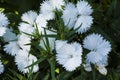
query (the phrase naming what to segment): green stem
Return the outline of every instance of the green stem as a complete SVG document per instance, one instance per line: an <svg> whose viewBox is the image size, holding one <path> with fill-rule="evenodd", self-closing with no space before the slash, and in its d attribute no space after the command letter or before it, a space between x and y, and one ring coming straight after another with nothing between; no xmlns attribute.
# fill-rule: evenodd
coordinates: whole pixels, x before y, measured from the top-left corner
<svg viewBox="0 0 120 80"><path fill-rule="evenodd" d="M51 74L52 80L56 80L55 75L55 62L54 58L50 58L52 59L48 59L48 61L50 65L51 70Z"/></svg>
<svg viewBox="0 0 120 80"><path fill-rule="evenodd" d="M96 80L96 74L95 67L93 67L92 74L93 80Z"/></svg>

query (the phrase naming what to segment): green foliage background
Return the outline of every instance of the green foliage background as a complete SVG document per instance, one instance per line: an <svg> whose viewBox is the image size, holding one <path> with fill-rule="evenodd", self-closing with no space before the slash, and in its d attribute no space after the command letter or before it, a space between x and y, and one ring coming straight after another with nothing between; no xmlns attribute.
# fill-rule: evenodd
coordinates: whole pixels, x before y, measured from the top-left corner
<svg viewBox="0 0 120 80"><path fill-rule="evenodd" d="M39 53L39 48L37 47L37 43L34 41L33 40L34 44L32 44L32 47L35 47L35 50L33 50L34 55L35 55L40 59L35 63L39 63L40 70L39 71L39 72L32 74L33 73L26 74L22 74L18 71L16 66L14 63L14 58L9 55L6 54L3 50L3 45L5 44L1 38L0 41L1 47L0 52L0 56L2 56L2 61L5 66L5 71L4 73L0 75L0 80L120 80L120 0L88 0L88 1L91 5L93 7L94 11L92 15L94 18L94 24L92 25L92 29L90 29L90 31L83 35L86 35L92 32L100 33L103 36L112 43L112 51L109 56L109 65L107 66L108 74L105 76L101 75L98 71L94 70L92 72L88 72L84 71L82 67L73 72L68 72L63 69L60 65L56 64L55 58L51 57L51 58L40 56L42 55L38 55ZM19 33L17 27L19 23L21 20L20 18L23 13L28 11L30 10L34 10L38 12L40 4L43 0L0 0L0 10L1 10L6 14L12 24L9 25L13 27L16 34L18 34ZM78 1L76 0L68 0L75 3ZM76 35L78 36L74 39L80 41L76 38L79 37L80 37L80 35ZM49 54L52 56L53 56L53 54ZM50 24L53 25L55 24ZM46 51L45 53L47 53Z"/></svg>

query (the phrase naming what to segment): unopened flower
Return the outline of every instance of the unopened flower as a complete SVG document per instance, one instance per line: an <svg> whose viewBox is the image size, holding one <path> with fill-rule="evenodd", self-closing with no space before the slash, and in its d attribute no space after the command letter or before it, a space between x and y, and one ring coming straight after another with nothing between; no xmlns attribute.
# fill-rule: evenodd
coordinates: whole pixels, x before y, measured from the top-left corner
<svg viewBox="0 0 120 80"><path fill-rule="evenodd" d="M88 63L83 65L85 70L89 72L92 71L91 65L92 64Z"/></svg>
<svg viewBox="0 0 120 80"><path fill-rule="evenodd" d="M107 70L104 65L99 65L97 68L97 69L101 74L106 75L107 75Z"/></svg>

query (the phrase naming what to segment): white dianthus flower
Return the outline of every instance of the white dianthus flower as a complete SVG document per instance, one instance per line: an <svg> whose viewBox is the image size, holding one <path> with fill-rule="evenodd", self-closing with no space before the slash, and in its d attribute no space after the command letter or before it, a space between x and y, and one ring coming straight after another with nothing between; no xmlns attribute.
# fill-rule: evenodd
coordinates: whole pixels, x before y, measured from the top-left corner
<svg viewBox="0 0 120 80"><path fill-rule="evenodd" d="M79 28L77 27L81 27L76 31L79 33L83 33L90 29L91 26L93 22L93 20L92 16L79 16L75 24L74 29Z"/></svg>
<svg viewBox="0 0 120 80"><path fill-rule="evenodd" d="M11 31L13 31L11 27L10 30L8 27L6 31L6 32L3 36L4 41L9 42L10 41L17 40L17 38L16 34Z"/></svg>
<svg viewBox="0 0 120 80"><path fill-rule="evenodd" d="M54 9L61 10L62 10L62 6L66 5L65 4L64 0L49 0L51 5L52 5Z"/></svg>
<svg viewBox="0 0 120 80"><path fill-rule="evenodd" d="M87 3L89 2L84 1L80 1L77 3L77 7L79 14L80 15L84 16L82 15L86 16L88 16L94 11L90 8L92 7Z"/></svg>
<svg viewBox="0 0 120 80"><path fill-rule="evenodd" d="M55 37L48 37L49 45L51 52L53 50L55 46L54 47L55 43ZM42 40L41 40L39 45L44 49L46 50L45 44L46 45L47 44L46 39L44 36ZM46 35L56 35L58 34L54 32L49 30L46 30ZM45 35L43 32L42 35ZM44 44L44 42L45 42L45 43Z"/></svg>
<svg viewBox="0 0 120 80"><path fill-rule="evenodd" d="M23 21L24 21L30 24L34 25L34 23L36 19L37 15L38 16L36 12L32 11L27 11L29 12L24 13L21 18L22 20Z"/></svg>
<svg viewBox="0 0 120 80"><path fill-rule="evenodd" d="M105 40L104 40L102 36L98 34L93 34L95 33L92 34L88 36L84 39L83 44L84 44L83 47L91 51L88 53L86 59L87 57L87 62L90 62L94 64L104 64L106 67L107 63L107 53L108 55L111 50L111 46L109 42Z"/></svg>
<svg viewBox="0 0 120 80"><path fill-rule="evenodd" d="M17 52L21 49L20 48L18 44L17 41L12 41L10 42L4 46L4 51L7 51L5 52L11 55L14 56L17 54L19 53Z"/></svg>
<svg viewBox="0 0 120 80"><path fill-rule="evenodd" d="M49 1L45 1L41 4L40 9L40 13L43 14L45 19L47 20L51 20L55 18L54 8L52 7Z"/></svg>
<svg viewBox="0 0 120 80"><path fill-rule="evenodd" d="M18 36L18 43L21 49L22 48L24 50L28 51L29 52L30 51L30 47L32 46L28 45L31 43L31 39L28 35L24 34L22 34Z"/></svg>
<svg viewBox="0 0 120 80"><path fill-rule="evenodd" d="M29 73L29 72L31 68L32 67L29 67L27 66L30 66L32 63L37 61L37 58L34 56L30 54L29 55L27 51L20 50L16 56L15 57L15 61L19 71L25 73ZM37 72L39 69L38 65L34 65L33 67L33 71L31 72ZM28 67L29 68L25 68L27 67Z"/></svg>
<svg viewBox="0 0 120 80"><path fill-rule="evenodd" d="M61 45L59 46L58 44L60 43L56 43L57 45L56 46L57 48L56 49L57 55L56 53L56 58L57 62L63 66L67 71L73 71L74 70L81 65L82 61L82 57L81 59L82 53L82 48L80 44L75 42L70 44L62 42L62 44L63 43L61 47ZM59 47L59 48L58 50L57 44ZM59 42L61 43L60 41L56 41Z"/></svg>
<svg viewBox="0 0 120 80"><path fill-rule="evenodd" d="M0 59L0 73L1 75L4 71L4 67Z"/></svg>
<svg viewBox="0 0 120 80"><path fill-rule="evenodd" d="M0 14L0 36L3 36L6 31L6 27L9 23L8 19L5 15L5 13L4 15L1 11Z"/></svg>
<svg viewBox="0 0 120 80"><path fill-rule="evenodd" d="M38 29L40 33L43 32L45 27L47 27L47 21L44 17L44 15L40 14L39 14L36 20L36 22Z"/></svg>
<svg viewBox="0 0 120 80"><path fill-rule="evenodd" d="M62 17L65 25L70 29L74 27L75 23L75 22L77 19L78 12L74 4L72 3L70 3L66 5L65 10L63 10L63 14Z"/></svg>

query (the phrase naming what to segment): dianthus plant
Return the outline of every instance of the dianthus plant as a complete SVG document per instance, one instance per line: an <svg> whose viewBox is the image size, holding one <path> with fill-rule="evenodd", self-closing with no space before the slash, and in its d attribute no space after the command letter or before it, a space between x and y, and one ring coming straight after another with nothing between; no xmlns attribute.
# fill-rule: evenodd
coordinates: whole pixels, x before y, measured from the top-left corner
<svg viewBox="0 0 120 80"><path fill-rule="evenodd" d="M66 71L73 73L72 72L80 71L84 71L84 70L89 72L95 69L99 71L102 75L107 75L107 70L106 66L108 65L108 55L111 51L111 45L109 41L105 39L102 35L97 33L92 30L92 26L94 25L94 19L92 15L94 11L92 7L87 1L81 0L76 2L76 3L64 1L65 0L46 0L41 3L38 11L31 10L26 12L21 15L21 21L18 26L17 29L18 32L16 33L14 28L9 25L10 24L11 24L6 15L2 12L0 12L0 35L3 40L5 43L3 47L2 46L4 53L5 51L6 55L12 56L15 66L14 71L18 72L21 74L34 74L40 72L39 75L43 72L49 73L50 72L52 80L54 80L59 77L58 75ZM3 65L2 61L2 57L0 57L0 74L3 74L7 67L5 63Z"/></svg>

